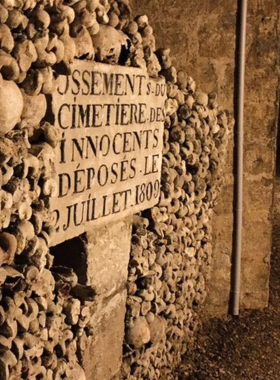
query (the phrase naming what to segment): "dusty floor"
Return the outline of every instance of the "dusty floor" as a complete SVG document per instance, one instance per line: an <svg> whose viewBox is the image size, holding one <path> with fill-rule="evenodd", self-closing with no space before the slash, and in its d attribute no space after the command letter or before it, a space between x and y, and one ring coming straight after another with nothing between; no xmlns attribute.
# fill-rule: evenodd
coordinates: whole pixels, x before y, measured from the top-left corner
<svg viewBox="0 0 280 380"><path fill-rule="evenodd" d="M222 320L218 319L213 319L205 324L201 332L197 338L195 350L186 357L180 371L179 380L210 380L214 379L225 380L280 380L280 180L278 179L276 186L275 201L275 227L273 235L272 268L270 284L270 300L269 307L262 311L243 311L238 319L227 317Z"/></svg>

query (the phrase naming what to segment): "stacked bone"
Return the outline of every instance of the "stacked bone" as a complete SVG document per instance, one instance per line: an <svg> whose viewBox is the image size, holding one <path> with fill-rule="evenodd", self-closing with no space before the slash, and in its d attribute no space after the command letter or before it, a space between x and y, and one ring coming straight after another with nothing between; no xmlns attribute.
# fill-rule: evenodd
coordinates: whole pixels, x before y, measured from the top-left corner
<svg viewBox="0 0 280 380"><path fill-rule="evenodd" d="M49 94L54 90L54 81L52 68L59 73L69 73L69 63L75 58L94 59L95 55L97 60L112 63L118 63L117 51L109 50L119 49L120 41L127 45L128 38L120 31L129 25L131 11L126 0L111 1L105 0L82 0L62 1L44 0L40 1L30 0L21 1L9 0L2 0L0 4L0 67L1 79L12 80L21 85L28 95L36 95L40 93Z"/></svg>
<svg viewBox="0 0 280 380"><path fill-rule="evenodd" d="M18 128L10 131L1 137L1 171L2 175L1 198L0 268L0 330L0 378L4 380L24 378L29 379L59 379L63 376L75 379L81 372L78 362L77 352L82 349L87 339L86 328L90 315L87 303L93 296L92 291L77 284L77 277L70 269L52 266L53 259L49 252L50 235L52 231L51 221L47 206L48 198L55 192L55 185L52 178L53 164L54 127L44 122L40 128L46 141L30 145L27 129L20 126L27 121L23 113Z"/></svg>
<svg viewBox="0 0 280 380"><path fill-rule="evenodd" d="M129 58L126 63L136 67L140 67L146 70L149 76L153 78L157 78L161 69L161 67L157 57L155 53L156 49L155 38L153 34L153 29L149 23L148 17L146 15L134 17L136 18L130 21L124 29L124 31L129 38L129 40L132 45L129 50Z"/></svg>
<svg viewBox="0 0 280 380"><path fill-rule="evenodd" d="M1 150L1 154L8 153L11 158L7 161L13 171L13 175L7 182L2 180L1 199L1 210L0 257L1 261L0 274L0 324L1 328L0 339L0 378L4 380L24 378L29 379L60 379L62 375L72 379L79 378L82 371L78 364L77 353L83 350L90 332L86 329L91 317L90 308L94 294L92 289L78 284L77 277L70 268L56 267L52 266L52 257L49 253L49 243L51 228L50 218L44 203L52 188L53 183L47 184L52 178L45 177L48 161L44 161L42 167L39 154L21 156L23 161L19 162L20 150L25 151L24 141L20 130L18 134L8 134L0 140L6 145ZM29 149L33 152L42 152L42 146L33 144ZM13 155L4 148L12 149ZM1 170L7 170L3 164ZM12 167L14 160L17 165ZM45 158L50 159L47 154ZM39 192L34 196L35 191Z"/></svg>
<svg viewBox="0 0 280 380"><path fill-rule="evenodd" d="M87 305L87 301L91 295L88 290L77 284L77 277L67 268L54 267L51 271L46 268L41 270L35 265L26 265L4 264L1 268L1 295L0 318L1 327L0 344L1 355L0 364L0 379L50 379L60 379L64 376L68 378L77 379L81 378L82 370L78 364L77 351L84 346L87 340L85 329L90 318L90 309ZM9 239L13 236L2 232L1 245ZM14 238L14 248L16 246Z"/></svg>
<svg viewBox="0 0 280 380"><path fill-rule="evenodd" d="M195 91L194 83L173 68L167 50L156 51L153 31L145 15L132 19L128 1L86 0L55 1L49 0L0 0L0 180L1 184L0 243L1 274L0 341L0 379L37 378L51 379L70 378L82 378L82 371L77 362L90 338L90 319L93 295L92 290L78 284L76 275L69 268L53 267L49 247L53 221L48 212L48 199L57 192L53 176L54 148L60 137L56 128L44 120L46 109L46 96L55 90L55 74L68 74L73 57L115 64L123 64L146 68L151 77L157 77L159 72L169 81L162 183L161 203L147 213L147 218L135 218L135 233L133 237L132 258L130 267L127 324L127 342L133 353L126 358L127 374L133 378L157 378L164 372L168 376L171 362L176 363L184 349L183 335L190 336L196 325L194 306L202 302L205 295L204 281L211 258L211 233L208 222L219 187L221 160L226 134L224 114L218 114L215 94L209 96Z"/></svg>
<svg viewBox="0 0 280 380"><path fill-rule="evenodd" d="M158 205L134 218L134 230L129 268L126 325L126 339L124 349L124 363L123 367L124 377L131 380L143 378L147 379L174 379L174 369L179 363L198 326L199 320L198 316L199 306L203 304L206 294L206 283L209 278L209 271L211 263L211 213L222 183L222 170L227 142L228 128L226 115L218 106L216 93L207 94L196 89L195 82L182 71L178 71L172 66L168 50L161 49L155 52L162 67L159 74L166 78L168 89L168 98L166 102L166 113L160 201Z"/></svg>
<svg viewBox="0 0 280 380"><path fill-rule="evenodd" d="M91 335L90 322L94 294L93 290L77 283L77 277L70 268L53 267L53 259L48 250L54 222L48 211L49 198L57 193L54 177L54 149L60 137L59 132L54 126L44 120L47 108L46 95L53 93L56 85L54 74L68 74L70 69L69 65L74 58L97 60L109 63L119 63L122 47L128 47L128 38L120 31L130 23L130 9L127 1L87 0L57 1L49 0L0 0L0 199L0 379L14 379L83 379L83 371L78 363Z"/></svg>

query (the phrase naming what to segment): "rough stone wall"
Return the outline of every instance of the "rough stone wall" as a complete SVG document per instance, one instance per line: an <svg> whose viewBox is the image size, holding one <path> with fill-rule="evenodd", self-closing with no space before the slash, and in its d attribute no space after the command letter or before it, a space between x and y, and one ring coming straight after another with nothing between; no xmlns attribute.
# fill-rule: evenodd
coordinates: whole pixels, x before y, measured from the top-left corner
<svg viewBox="0 0 280 380"><path fill-rule="evenodd" d="M277 123L279 100L279 35L280 28L279 21L279 1L274 0L249 3L248 16L248 26L247 57L246 61L247 67L245 84L246 88L245 101L245 151L244 170L245 174L244 207L244 222L243 263L241 303L243 307L261 308L266 306L268 300L272 223L273 185L275 173L276 157L275 153L276 147Z"/></svg>
<svg viewBox="0 0 280 380"><path fill-rule="evenodd" d="M271 221L272 193L274 170L279 64L279 12L279 0L270 0L265 2L255 1L249 3L248 15L245 103L245 168L243 248L242 271L241 305L244 309L250 307L263 308L268 302L269 258L271 247ZM237 1L190 1L186 3L176 0L168 3L163 0L144 1L132 0L131 4L135 14L144 12L148 15L155 32L158 46L171 47L171 53L177 66L186 70L207 91L217 91L222 105L232 113L234 109L234 82L236 37ZM229 146L225 172L225 185L214 214L213 223L214 248L212 274L212 278L207 301L208 314L225 314L228 310L230 281L233 223L233 133L232 133Z"/></svg>

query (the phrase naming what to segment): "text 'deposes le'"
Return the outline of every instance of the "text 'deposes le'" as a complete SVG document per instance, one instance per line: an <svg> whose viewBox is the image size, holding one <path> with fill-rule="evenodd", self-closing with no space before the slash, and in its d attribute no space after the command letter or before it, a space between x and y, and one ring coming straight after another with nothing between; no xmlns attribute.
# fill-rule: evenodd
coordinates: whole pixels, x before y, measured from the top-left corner
<svg viewBox="0 0 280 380"><path fill-rule="evenodd" d="M51 110L55 125L60 129L61 139L56 148L55 174L57 183L57 194L49 200L55 223L55 233L52 239L52 245L77 236L95 224L115 220L151 207L158 202L160 191L160 177L161 173L163 129L165 116L164 105L166 98L166 85L164 79L153 80L141 69L100 64L91 62L74 61L71 76L60 76L56 93L52 97Z"/></svg>

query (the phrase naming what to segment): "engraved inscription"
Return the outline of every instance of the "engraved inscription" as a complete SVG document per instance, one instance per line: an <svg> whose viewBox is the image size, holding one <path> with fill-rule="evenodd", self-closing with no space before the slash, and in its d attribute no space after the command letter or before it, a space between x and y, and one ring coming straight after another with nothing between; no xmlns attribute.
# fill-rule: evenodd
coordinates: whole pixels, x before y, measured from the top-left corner
<svg viewBox="0 0 280 380"><path fill-rule="evenodd" d="M158 202L160 191L160 175L162 156L163 127L165 116L164 104L166 97L166 85L163 79L156 81L151 79L140 69L100 64L91 62L74 61L71 76L58 78L58 88L52 99L52 111L55 124L61 131L61 139L56 149L56 167L57 196L50 199L50 205L55 221L55 233L52 239L52 246L80 234L93 225L118 219L151 207Z"/></svg>

